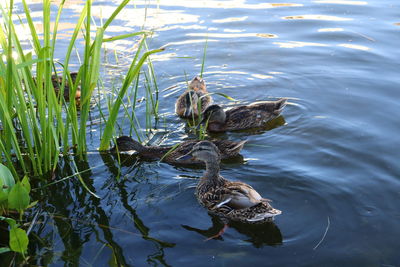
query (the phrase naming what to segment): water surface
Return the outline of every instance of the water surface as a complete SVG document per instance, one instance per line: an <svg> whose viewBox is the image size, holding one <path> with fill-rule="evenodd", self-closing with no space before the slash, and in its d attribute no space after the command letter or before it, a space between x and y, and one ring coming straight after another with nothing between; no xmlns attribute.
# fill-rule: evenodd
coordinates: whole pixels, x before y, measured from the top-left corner
<svg viewBox="0 0 400 267"><path fill-rule="evenodd" d="M151 49L169 44L166 51L153 57L160 93L160 112L163 119L149 143L173 144L190 136L184 122L174 115L174 101L185 88L186 80L200 72L206 39L208 43L204 74L209 91L227 94L243 103L287 97L290 103L271 129L255 133L229 133L218 137L234 140L249 140L242 152L245 163L223 164L221 172L225 178L248 182L262 195L273 200L273 206L283 211L273 224L258 226L233 224L220 239L204 242L205 238L216 233L222 226L218 219L211 216L196 202L193 189L204 170L176 167L164 163L128 161L118 173L117 161L109 155L90 154L87 162L77 166L79 170L92 169L82 174L88 185L101 199L96 199L83 189L77 179L70 179L36 192L45 195L35 209L41 211L40 224L34 227L31 247L37 264L57 266L71 265L108 266L115 262L128 266L249 266L399 266L400 207L399 153L400 143L399 105L400 34L399 2L395 1L294 1L288 2L232 1L178 1L136 2L125 10L107 32L107 37L144 29L155 30L154 38L148 42ZM109 62L102 72L106 87L118 83L120 73L126 71L134 50L136 40L124 40L107 45L108 51L116 51L120 59L118 64ZM66 38L58 40L59 58L63 59L69 36L82 8L83 1L67 1L61 33ZM117 5L117 1L96 1L93 8L95 22L100 24L102 18L107 18ZM99 145L99 124L91 127L90 150L96 150ZM74 169L66 163L56 178L62 178L72 174ZM227 106L238 104L216 95L214 101ZM140 121L144 121L145 104L141 104L136 111ZM39 22L41 6L38 2L31 5L32 11L37 11ZM129 124L121 124L120 134L129 134ZM94 120L101 117L95 109L91 115ZM106 90L102 103L105 107Z"/></svg>

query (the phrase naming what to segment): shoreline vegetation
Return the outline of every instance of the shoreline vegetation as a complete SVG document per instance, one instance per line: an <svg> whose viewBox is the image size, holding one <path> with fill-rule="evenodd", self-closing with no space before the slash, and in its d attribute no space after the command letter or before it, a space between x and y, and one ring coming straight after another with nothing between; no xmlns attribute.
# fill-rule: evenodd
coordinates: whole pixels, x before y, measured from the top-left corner
<svg viewBox="0 0 400 267"><path fill-rule="evenodd" d="M25 230L22 216L25 210L37 204L30 201L30 177L53 177L63 156L72 162L86 159L88 128L88 122L93 104L92 100L96 87L101 86L99 74L102 65L103 43L129 38L137 38L137 47L128 71L124 73L122 85L108 101L105 107L96 102L102 119L100 151L108 150L114 134L118 115L123 110L131 125L131 132L134 131L140 142L140 134L137 129L138 123L135 113L135 106L142 66L146 64L148 69L144 76L146 95L146 129L150 129L152 119L158 119L158 90L153 67L149 55L162 52L164 48L149 50L146 41L151 32L144 31L104 38L107 28L130 1L124 0L114 11L101 27L93 25L91 13L92 0L86 2L77 21L62 63L55 60L55 49L57 45L57 32L65 1L59 3L55 20L51 21L55 14L51 10L51 0L43 0L42 33L38 33L26 0L22 0L24 20L13 13L14 1L10 0L7 6L0 5L1 20L0 31L0 120L0 151L2 158L0 184L0 223L8 223L9 227L9 246L3 247L5 240L0 240L0 253L17 252L26 261L27 255L29 229ZM76 50L78 40L82 41L79 34L83 35L84 49L76 52L82 55L82 62L78 68L70 69L71 54ZM23 26L30 30L31 52L27 52L16 29L18 25ZM122 102L129 88L133 91L134 98L129 108ZM78 172L77 176L82 185L90 194L97 197L87 186ZM55 89L52 80L55 76L60 87ZM68 102L64 96L65 90L69 91ZM80 99L75 98L78 89L80 92ZM71 77L71 72L77 72L76 76Z"/></svg>

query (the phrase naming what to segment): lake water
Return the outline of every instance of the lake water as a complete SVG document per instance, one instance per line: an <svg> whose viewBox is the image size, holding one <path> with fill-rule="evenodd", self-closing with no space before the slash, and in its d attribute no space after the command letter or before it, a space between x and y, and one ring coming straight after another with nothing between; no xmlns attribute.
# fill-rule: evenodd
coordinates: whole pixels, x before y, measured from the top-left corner
<svg viewBox="0 0 400 267"><path fill-rule="evenodd" d="M273 205L284 212L273 223L258 226L233 223L221 238L204 242L206 238L216 233L222 226L217 218L213 218L198 204L193 190L204 170L176 167L164 163L128 161L119 174L116 160L110 156L90 153L87 161L77 166L87 184L101 199L95 198L84 190L77 179L73 178L36 191L35 195L40 201L31 214L40 211L37 223L30 234L32 262L39 265L64 266L115 266L114 262L128 266L400 266L400 171L399 162L400 137L399 103L400 91L400 2L392 0L354 1L335 0L276 2L272 3L253 0L201 1L171 1L135 2L124 10L107 32L107 37L139 31L142 27L156 31L149 43L151 49L168 44L167 50L153 57L159 90L161 122L149 143L174 144L189 136L185 122L174 115L174 101L185 88L187 80L200 73L205 43L208 39L204 73L209 91L227 94L243 103L287 97L290 103L269 130L255 133L243 132L216 136L232 140L249 140L242 152L244 163L223 164L221 173L224 177L249 183L263 196L273 200ZM119 85L120 74L126 71L136 45L136 38L108 44L108 51L115 51L120 59L118 64L108 63L102 72L105 88ZM67 1L64 11L57 56L63 60L69 36L82 9L83 1ZM93 8L96 23L109 16L119 2L113 1L95 1ZM90 151L96 150L99 145L100 126L94 123L91 127ZM66 162L56 176L60 179L74 174L76 168ZM145 101L137 107L138 119L144 124ZM39 1L30 5L39 23L41 6ZM226 106L238 104L216 95L213 100ZM119 134L129 134L128 120L121 127ZM97 110L93 110L92 120L102 117ZM44 186L49 181L42 181L36 187Z"/></svg>

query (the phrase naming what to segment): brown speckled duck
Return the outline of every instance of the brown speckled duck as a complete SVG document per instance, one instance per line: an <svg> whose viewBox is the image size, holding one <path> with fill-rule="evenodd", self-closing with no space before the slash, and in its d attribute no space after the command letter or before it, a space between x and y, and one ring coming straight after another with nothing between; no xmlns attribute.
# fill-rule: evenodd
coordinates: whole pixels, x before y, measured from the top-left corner
<svg viewBox="0 0 400 267"><path fill-rule="evenodd" d="M183 118L196 118L212 103L212 99L210 95L208 95L205 82L201 77L195 77L190 83L188 89L177 99L175 107L177 115ZM200 112L199 109L199 103L200 105Z"/></svg>
<svg viewBox="0 0 400 267"><path fill-rule="evenodd" d="M57 95L59 95L60 91L60 86L62 83L62 76L52 75L52 80L53 86ZM67 78L66 80L64 90L64 100L68 102L70 98L70 90L72 86L69 82ZM78 87L75 94L75 100L79 103L81 95L80 87L78 85ZM78 73L76 72L72 72L70 73L72 81L75 84Z"/></svg>
<svg viewBox="0 0 400 267"><path fill-rule="evenodd" d="M279 116L286 104L287 99L281 99L276 101L266 101L235 107L226 111L218 105L210 105L203 113L203 119L201 123L207 123L207 130L211 132L220 132L240 130L262 127L270 120Z"/></svg>
<svg viewBox="0 0 400 267"><path fill-rule="evenodd" d="M249 185L242 182L232 182L222 177L219 172L219 166L221 157L217 147L212 143L208 141L201 141L196 144L190 152L180 158L182 160L187 160L191 158L205 162L206 166L206 171L197 186L196 191L196 195L199 202L211 213L226 219L248 223L259 223L268 221L272 221L274 216L281 214L281 211L274 208L269 204L270 200L261 197L260 194Z"/></svg>
<svg viewBox="0 0 400 267"><path fill-rule="evenodd" d="M62 83L62 76L52 75L51 79L54 89L55 92L57 96L60 94L60 87ZM64 97L65 101L69 102L70 98L70 91L72 88L72 84L69 83L68 79L66 79L64 89ZM78 85L78 87L75 94L75 98L77 105L79 104L81 93L80 87ZM73 83L75 83L77 78L78 74L77 72L71 72L70 75ZM34 76L33 79L36 84L36 79Z"/></svg>
<svg viewBox="0 0 400 267"><path fill-rule="evenodd" d="M145 159L156 160L162 159L163 162L174 164L180 164L201 165L205 164L200 160L178 160L176 159L186 154L192 150L195 144L199 142L199 140L190 140L181 142L173 151L173 146L145 146L128 136L121 136L116 139L116 145L111 150L112 152L121 151L136 151L139 155ZM214 140L213 142L216 146L221 156L221 159L227 159L234 158L240 155L239 152L243 147L246 141L237 142L226 140Z"/></svg>

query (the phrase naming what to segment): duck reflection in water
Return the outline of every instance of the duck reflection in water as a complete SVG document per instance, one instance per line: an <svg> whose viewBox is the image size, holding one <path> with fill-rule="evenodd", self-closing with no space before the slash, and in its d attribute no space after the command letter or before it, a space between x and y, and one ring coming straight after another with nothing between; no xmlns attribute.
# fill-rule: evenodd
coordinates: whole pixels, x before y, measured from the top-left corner
<svg viewBox="0 0 400 267"><path fill-rule="evenodd" d="M246 242L250 242L257 248L261 247L265 245L273 246L282 245L282 235L280 230L275 223L271 222L266 222L259 224L247 224L247 223L231 221L229 223L229 227L234 229L238 232L247 236L249 238L242 240ZM210 214L212 222L212 226L207 229L200 229L186 225L182 225L183 228L190 231L196 232L204 236L206 240L215 239L223 240L223 237L219 234L225 226L227 222L219 217L215 215Z"/></svg>

